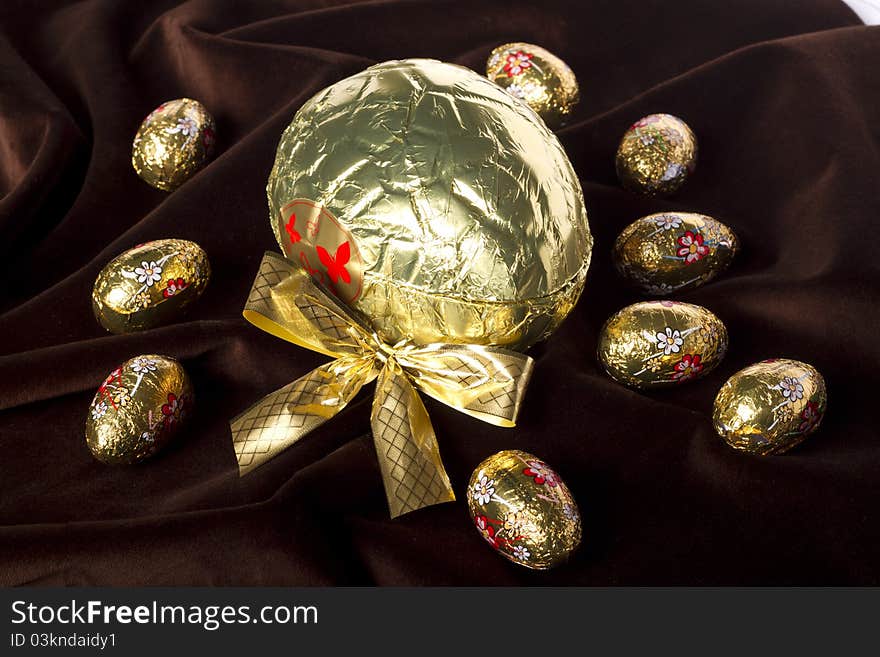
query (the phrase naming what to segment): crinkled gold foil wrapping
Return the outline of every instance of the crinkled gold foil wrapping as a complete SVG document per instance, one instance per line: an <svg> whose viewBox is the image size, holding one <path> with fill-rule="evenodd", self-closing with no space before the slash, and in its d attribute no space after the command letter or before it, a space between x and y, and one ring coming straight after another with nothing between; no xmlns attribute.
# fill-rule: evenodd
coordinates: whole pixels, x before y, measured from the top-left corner
<svg viewBox="0 0 880 657"><path fill-rule="evenodd" d="M726 328L719 318L701 306L672 301L646 301L627 306L612 316L602 328L599 340L598 357L606 372L619 383L636 388L659 388L677 385L706 375L722 360L727 350L728 336Z"/></svg>
<svg viewBox="0 0 880 657"><path fill-rule="evenodd" d="M723 385L715 399L713 411L713 422L716 430L725 442L733 448L757 455L767 455L783 453L801 442L818 428L827 408L827 395L824 379L813 366L799 361L787 359L770 359L751 365L736 373Z"/></svg>
<svg viewBox="0 0 880 657"><path fill-rule="evenodd" d="M566 485L548 465L533 455L516 449L496 453L485 460L474 471L468 484L467 499L469 511L479 533L498 552L513 562L528 568L544 570L564 562L579 545L582 537L581 516L575 501Z"/></svg>
<svg viewBox="0 0 880 657"><path fill-rule="evenodd" d="M646 195L670 195L678 191L695 168L697 159L697 143L695 135L687 124L677 117L667 114L651 114L634 123L623 136L616 155L616 169L619 180L626 189Z"/></svg>
<svg viewBox="0 0 880 657"><path fill-rule="evenodd" d="M98 275L92 291L92 306L95 317L106 330L117 334L153 328L178 318L186 307L200 296L209 281L211 271L207 255L199 245L193 242L179 239L164 239L141 244L122 253L105 266Z"/></svg>
<svg viewBox="0 0 880 657"><path fill-rule="evenodd" d="M173 191L187 180L203 166L212 155L215 139L216 126L213 118L201 103L188 97L169 101L159 106L144 119L135 136L132 149L132 164L136 172L146 183L165 191Z"/></svg>
<svg viewBox="0 0 880 657"><path fill-rule="evenodd" d="M191 383L181 364L171 357L152 354L147 354L130 359L111 372L99 388L90 406L85 429L86 442L94 457L107 464L132 464L153 455L172 439L193 407L193 395Z"/></svg>
<svg viewBox="0 0 880 657"><path fill-rule="evenodd" d="M487 60L486 71L487 77L515 97L525 102L553 129L563 125L579 101L579 87L575 75L566 63L542 47L532 44L517 42L502 45L494 49Z"/></svg>
<svg viewBox="0 0 880 657"><path fill-rule="evenodd" d="M738 249L738 241L732 230L716 219L702 214L683 212L666 212L645 216L628 225L615 240L613 261L620 274L643 292L655 295L665 295L681 290L694 288L710 281L729 266Z"/></svg>
<svg viewBox="0 0 880 657"><path fill-rule="evenodd" d="M321 91L300 109L281 138L267 188L272 226L283 252L325 283L340 299L365 315L385 343L408 339L419 345L436 342L497 345L520 350L549 335L569 312L582 290L593 245L579 182L558 140L530 109L484 77L464 68L431 60L406 60L381 63Z"/></svg>

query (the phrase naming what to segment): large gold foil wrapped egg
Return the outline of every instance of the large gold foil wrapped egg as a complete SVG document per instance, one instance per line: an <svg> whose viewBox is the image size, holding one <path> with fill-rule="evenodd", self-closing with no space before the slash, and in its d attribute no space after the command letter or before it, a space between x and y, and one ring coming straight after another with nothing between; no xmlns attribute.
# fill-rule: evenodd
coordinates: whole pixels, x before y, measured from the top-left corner
<svg viewBox="0 0 880 657"><path fill-rule="evenodd" d="M616 157L616 171L621 184L628 190L647 195L670 195L678 191L695 169L697 157L697 143L695 135L687 124L677 117L667 114L652 114L640 119L627 130L620 143Z"/></svg>
<svg viewBox="0 0 880 657"><path fill-rule="evenodd" d="M545 49L533 44L516 42L502 45L494 49L488 58L486 68L487 77L512 95L528 104L551 128L562 127L579 100L579 88L575 75L566 63Z"/></svg>
<svg viewBox="0 0 880 657"><path fill-rule="evenodd" d="M146 183L165 191L173 191L204 166L213 153L216 127L213 118L200 102L187 98L181 98L164 103L151 112L141 124L134 139L132 150L132 164L136 172Z"/></svg>
<svg viewBox="0 0 880 657"><path fill-rule="evenodd" d="M193 394L189 378L180 363L167 356L148 354L130 359L110 373L98 389L90 406L85 429L86 443L96 459L108 464L132 464L153 455L171 440L192 408Z"/></svg>
<svg viewBox="0 0 880 657"><path fill-rule="evenodd" d="M582 531L579 510L568 488L551 467L530 453L514 450L497 452L482 462L473 473L468 484L467 501L470 514L480 535L502 555L517 564L534 569L548 569L566 560L580 543Z"/></svg>
<svg viewBox="0 0 880 657"><path fill-rule="evenodd" d="M642 217L626 227L616 239L613 252L613 261L621 275L645 293L662 295L699 286L711 280L729 266L738 249L738 241L732 230L719 221L706 215L684 212L665 212Z"/></svg>
<svg viewBox="0 0 880 657"><path fill-rule="evenodd" d="M672 301L646 301L627 306L612 316L602 328L599 340L598 357L606 372L619 383L636 388L660 388L676 385L702 377L715 368L725 355L728 343L727 329L719 318L701 306Z"/></svg>
<svg viewBox="0 0 880 657"><path fill-rule="evenodd" d="M281 249L342 300L363 314L384 341L392 344L405 339L417 343L469 343L524 348L550 334L573 307L584 285L592 244L580 183L559 141L533 111L484 77L468 69L432 60L415 59L382 63L326 88L303 105L281 138L267 188L272 226Z"/></svg>
<svg viewBox="0 0 880 657"><path fill-rule="evenodd" d="M200 296L210 279L210 265L206 254L200 246L193 242L177 239L164 239L141 244L121 254L105 266L98 275L92 291L92 304L95 317L104 328L114 333L125 333L155 327L179 317L184 308Z"/></svg>
<svg viewBox="0 0 880 657"><path fill-rule="evenodd" d="M782 454L801 442L818 428L827 407L826 387L823 377L813 366L799 361L787 359L770 359L752 365L734 374L721 388L714 402L713 421L716 430L726 443L736 449L759 455Z"/></svg>

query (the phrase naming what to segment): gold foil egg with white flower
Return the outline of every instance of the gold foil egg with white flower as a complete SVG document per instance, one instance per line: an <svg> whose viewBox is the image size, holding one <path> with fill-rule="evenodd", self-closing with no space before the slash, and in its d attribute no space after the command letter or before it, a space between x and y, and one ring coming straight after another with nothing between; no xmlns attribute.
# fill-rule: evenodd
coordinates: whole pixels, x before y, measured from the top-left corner
<svg viewBox="0 0 880 657"><path fill-rule="evenodd" d="M542 47L532 44L516 42L502 45L494 49L487 60L486 69L487 77L515 97L529 105L552 129L563 125L579 101L579 87L575 75L566 63Z"/></svg>
<svg viewBox="0 0 880 657"><path fill-rule="evenodd" d="M141 124L134 139L132 149L132 164L139 177L152 186L165 191L173 191L203 167L213 154L216 127L214 119L202 104L186 97L165 102L150 113Z"/></svg>
<svg viewBox="0 0 880 657"><path fill-rule="evenodd" d="M730 265L738 249L738 240L732 230L718 220L705 215L687 212L663 212L642 217L630 224L620 233L615 242L612 257L615 267L622 276L646 294L663 295L699 286L713 279Z"/></svg>
<svg viewBox="0 0 880 657"><path fill-rule="evenodd" d="M192 409L193 403L192 385L182 365L172 357L148 354L130 359L112 371L100 385L90 405L85 428L86 444L95 458L106 464L132 464L152 456L172 439Z"/></svg>
<svg viewBox="0 0 880 657"><path fill-rule="evenodd" d="M195 242L177 239L163 239L142 244L124 252L107 264L98 275L92 291L92 304L95 317L104 328L113 333L125 333L152 328L178 318L187 306L201 295L209 280L211 271L206 252Z"/></svg>
<svg viewBox="0 0 880 657"><path fill-rule="evenodd" d="M564 562L580 544L582 535L581 515L571 492L556 472L542 460L531 454L516 450L508 450L494 454L479 464L470 479L467 492L468 509L478 532L489 545L509 560L531 569L545 570Z"/></svg>
<svg viewBox="0 0 880 657"><path fill-rule="evenodd" d="M651 114L636 121L623 135L616 156L616 171L623 188L645 195L671 195L678 191L695 169L697 160L697 140L692 130L682 119L668 114Z"/></svg>
<svg viewBox="0 0 880 657"><path fill-rule="evenodd" d="M732 375L722 386L715 399L713 410L713 424L720 437L731 447L751 454L762 455L780 454L797 445L816 430L825 414L827 403L826 385L822 376L812 365L791 359L768 359L749 366Z"/></svg>
<svg viewBox="0 0 880 657"><path fill-rule="evenodd" d="M463 67L423 58L380 63L324 89L302 106L281 137L267 187L271 224L283 254L306 270L342 302L360 312L383 342L478 344L523 349L548 336L574 307L584 285L593 245L580 183L558 139L532 110L483 76Z"/></svg>
<svg viewBox="0 0 880 657"><path fill-rule="evenodd" d="M673 301L646 301L627 306L608 319L600 332L598 352L599 361L610 377L624 385L641 389L671 387L705 376L718 365L725 355L728 344L728 334L725 326L719 318L707 309L696 305Z"/></svg>

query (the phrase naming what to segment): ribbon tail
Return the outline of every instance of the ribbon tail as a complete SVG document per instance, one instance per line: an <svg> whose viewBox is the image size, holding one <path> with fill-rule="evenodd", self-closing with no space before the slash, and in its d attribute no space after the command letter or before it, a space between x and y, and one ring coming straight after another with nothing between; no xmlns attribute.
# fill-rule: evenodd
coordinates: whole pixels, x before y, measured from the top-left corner
<svg viewBox="0 0 880 657"><path fill-rule="evenodd" d="M375 376L371 363L363 359L340 358L315 369L299 379L268 395L230 422L240 477L273 458L341 411L357 394L364 384Z"/></svg>
<svg viewBox="0 0 880 657"><path fill-rule="evenodd" d="M392 518L427 506L455 500L453 491L440 457L436 436L423 403L407 376L392 365L386 365L379 375L372 407L371 423L375 446Z"/></svg>

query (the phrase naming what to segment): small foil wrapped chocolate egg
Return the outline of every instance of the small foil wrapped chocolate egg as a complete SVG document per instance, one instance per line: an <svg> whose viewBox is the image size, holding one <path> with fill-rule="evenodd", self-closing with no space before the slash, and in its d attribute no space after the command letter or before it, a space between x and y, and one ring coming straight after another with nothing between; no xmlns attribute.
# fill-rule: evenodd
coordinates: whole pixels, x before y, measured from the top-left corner
<svg viewBox="0 0 880 657"><path fill-rule="evenodd" d="M640 119L627 130L620 143L616 157L616 167L618 178L625 189L647 195L671 195L679 189L694 170L697 158L697 143L695 135L686 123L677 117L667 114L652 114Z"/></svg>
<svg viewBox="0 0 880 657"><path fill-rule="evenodd" d="M204 166L213 153L216 126L213 118L200 102L187 98L181 98L164 103L151 112L141 124L134 139L132 150L132 164L136 172L146 183L165 191L173 191Z"/></svg>
<svg viewBox="0 0 880 657"><path fill-rule="evenodd" d="M545 49L532 44L516 42L502 45L494 49L488 58L486 68L487 77L512 95L528 104L552 128L561 127L579 101L579 88L575 75L566 63Z"/></svg>
<svg viewBox="0 0 880 657"><path fill-rule="evenodd" d="M528 568L541 570L550 568L566 560L580 543L582 530L579 510L567 486L547 464L531 454L515 450L497 452L482 462L473 473L468 484L467 499L469 511L479 533L494 549L513 562Z"/></svg>
<svg viewBox="0 0 880 657"><path fill-rule="evenodd" d="M367 319L384 343L466 343L522 349L548 336L571 310L583 288L593 246L580 183L558 139L529 108L484 77L462 67L432 60L411 59L381 63L326 88L304 104L282 135L267 188L271 223L281 250Z"/></svg>
<svg viewBox="0 0 880 657"><path fill-rule="evenodd" d="M769 359L742 369L725 382L715 399L713 410L713 423L716 430L725 442L733 448L757 455L781 454L797 445L818 428L825 413L827 402L826 386L822 376L813 366L799 361L787 359Z"/></svg>
<svg viewBox="0 0 880 657"><path fill-rule="evenodd" d="M711 280L729 266L738 249L738 242L735 234L723 223L706 215L684 212L666 212L645 216L628 225L616 239L613 252L613 261L620 274L644 293L662 295L699 286Z"/></svg>
<svg viewBox="0 0 880 657"><path fill-rule="evenodd" d="M105 266L98 275L92 291L92 304L95 317L104 328L113 333L125 333L155 327L178 317L186 306L199 297L204 290L210 277L210 265L206 254L200 246L193 242L177 239L164 239L141 244L121 254Z"/></svg>
<svg viewBox="0 0 880 657"><path fill-rule="evenodd" d="M147 354L130 359L110 373L98 389L90 406L85 429L86 443L95 458L107 464L133 464L154 454L172 439L192 407L193 395L191 383L181 364L173 358L161 355Z"/></svg>
<svg viewBox="0 0 880 657"><path fill-rule="evenodd" d="M669 387L704 376L717 366L726 353L728 338L726 327L716 315L701 306L673 301L646 301L627 306L609 318L600 332L598 358L607 373L621 384L640 389Z"/></svg>

